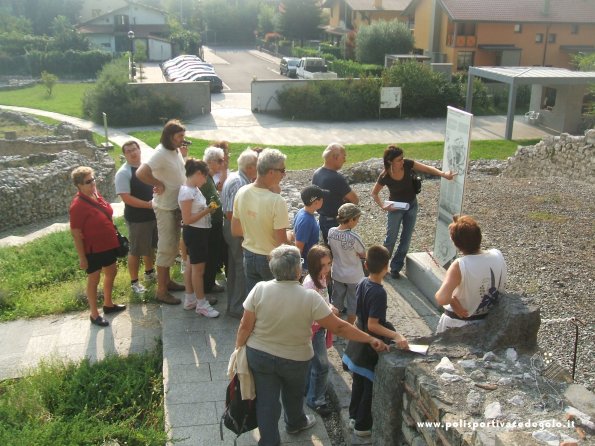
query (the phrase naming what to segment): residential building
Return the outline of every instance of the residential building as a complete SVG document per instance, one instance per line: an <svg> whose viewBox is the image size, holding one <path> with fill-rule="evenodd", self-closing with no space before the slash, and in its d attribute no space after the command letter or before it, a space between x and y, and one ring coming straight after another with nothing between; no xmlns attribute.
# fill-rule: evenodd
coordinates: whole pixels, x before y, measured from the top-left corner
<svg viewBox="0 0 595 446"><path fill-rule="evenodd" d="M126 0L83 0L80 7L78 23L83 23L117 9L126 6Z"/></svg>
<svg viewBox="0 0 595 446"><path fill-rule="evenodd" d="M162 61L172 58L172 45L168 38L169 30L167 19L167 13L159 9L129 0L125 0L125 5L100 15L78 25L78 31L88 37L94 47L116 54L129 51L136 42L143 41L147 50L147 58L151 61ZM132 40L129 35L130 30L135 34Z"/></svg>
<svg viewBox="0 0 595 446"><path fill-rule="evenodd" d="M595 2L579 0L413 0L402 14L409 16L416 47L435 62L453 63L453 70L465 70L470 66L548 66L572 68L572 57L580 52L595 52Z"/></svg>
<svg viewBox="0 0 595 446"><path fill-rule="evenodd" d="M325 31L331 40L336 40L350 31L357 31L361 26L370 24L379 20L390 21L397 19L406 23L408 19L403 12L412 0L326 0L322 3L322 7L330 9L330 18L329 25L325 27Z"/></svg>

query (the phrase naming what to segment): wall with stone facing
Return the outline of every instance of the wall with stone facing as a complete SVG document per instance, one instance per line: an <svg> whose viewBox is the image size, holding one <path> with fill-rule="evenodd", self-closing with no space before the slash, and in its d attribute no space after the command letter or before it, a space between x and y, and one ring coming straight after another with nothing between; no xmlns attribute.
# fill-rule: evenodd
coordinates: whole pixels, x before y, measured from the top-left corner
<svg viewBox="0 0 595 446"><path fill-rule="evenodd" d="M587 426L591 423L595 397L583 387L544 378L542 374L544 363L535 352L536 336L539 326L539 310L519 296L507 294L490 313L484 327L466 327L462 329L452 329L443 334L410 342L430 344L427 357L407 352L393 352L381 355L376 370L373 403L373 444L421 446L454 445L484 446L521 444L527 446L541 444L538 440L550 435L562 441L562 434L575 439L581 437L572 425L568 425L569 405L582 412L584 416L575 420L592 440L592 433ZM536 425L518 425L522 422L545 423L543 429Z"/></svg>
<svg viewBox="0 0 595 446"><path fill-rule="evenodd" d="M595 185L595 128L586 131L584 136L574 136L564 133L559 136L548 136L534 146L519 147L514 156L509 158L507 166L503 169L503 175L514 177L561 176L567 176L573 179L584 181Z"/></svg>
<svg viewBox="0 0 595 446"><path fill-rule="evenodd" d="M72 184L70 174L75 167L85 165L94 168L97 181L97 188L106 199L111 201L115 199L114 179L115 175L115 163L104 150L92 146L85 141L69 141L62 143L56 142L10 141L8 145L3 145L7 142L0 140L0 176L0 231L17 226L33 223L67 213L76 189Z"/></svg>

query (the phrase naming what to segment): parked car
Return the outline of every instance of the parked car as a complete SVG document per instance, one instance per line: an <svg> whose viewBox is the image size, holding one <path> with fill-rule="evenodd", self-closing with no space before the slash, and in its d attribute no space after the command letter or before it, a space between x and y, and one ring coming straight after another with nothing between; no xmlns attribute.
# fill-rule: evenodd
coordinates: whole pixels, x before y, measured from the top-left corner
<svg viewBox="0 0 595 446"><path fill-rule="evenodd" d="M283 57L280 62L280 67L279 71L281 75L285 75L288 77L293 78L297 77L296 70L300 60L299 58L291 57Z"/></svg>
<svg viewBox="0 0 595 446"><path fill-rule="evenodd" d="M303 57L298 64L296 72L298 78L307 79L337 79L337 73L329 72L325 60L317 57Z"/></svg>
<svg viewBox="0 0 595 446"><path fill-rule="evenodd" d="M171 77L170 80L175 81L191 81L196 80L197 77L212 75L216 75L215 71L209 70L196 70L191 72L180 75L176 75Z"/></svg>
<svg viewBox="0 0 595 446"><path fill-rule="evenodd" d="M196 78L191 79L194 81L210 81L210 91L213 92L220 93L223 89L223 83L221 79L217 75L213 74L205 74L194 77Z"/></svg>
<svg viewBox="0 0 595 446"><path fill-rule="evenodd" d="M195 55L182 55L175 58L166 61L162 63L162 68L165 69L175 66L187 61L195 61L202 62L201 58Z"/></svg>
<svg viewBox="0 0 595 446"><path fill-rule="evenodd" d="M174 68L165 71L166 76L172 77L176 75L181 75L195 71L210 71L214 72L215 71L213 66L209 64L192 64L194 65L182 66L184 67Z"/></svg>

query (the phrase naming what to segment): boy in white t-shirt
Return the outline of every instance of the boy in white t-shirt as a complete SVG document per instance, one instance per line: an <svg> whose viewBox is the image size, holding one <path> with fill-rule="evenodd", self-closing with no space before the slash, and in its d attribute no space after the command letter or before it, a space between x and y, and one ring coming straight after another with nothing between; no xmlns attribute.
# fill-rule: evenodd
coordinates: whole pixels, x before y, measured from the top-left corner
<svg viewBox="0 0 595 446"><path fill-rule="evenodd" d="M346 203L339 208L337 219L339 226L328 230L328 243L333 255L333 261L331 273L333 286L331 300L334 306L341 310L346 307L347 317L347 322L354 324L356 317L356 287L358 283L364 276L362 261L366 254L365 246L360 236L352 230L357 224L361 215L360 209L352 203Z"/></svg>

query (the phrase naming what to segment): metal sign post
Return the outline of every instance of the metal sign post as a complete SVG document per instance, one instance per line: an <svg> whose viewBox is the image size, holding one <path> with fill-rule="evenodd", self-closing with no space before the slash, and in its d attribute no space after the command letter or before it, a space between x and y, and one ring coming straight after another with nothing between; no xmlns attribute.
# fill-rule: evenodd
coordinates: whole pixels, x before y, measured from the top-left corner
<svg viewBox="0 0 595 446"><path fill-rule="evenodd" d="M383 108L388 109L395 108L399 107L400 111L400 118L402 115L402 91L401 87L381 87L380 92L379 117L380 118L381 111Z"/></svg>
<svg viewBox="0 0 595 446"><path fill-rule="evenodd" d="M105 142L101 144L105 149L110 150L114 148L114 146L109 142L108 133L107 118L107 114L104 112L102 112L104 128L105 136Z"/></svg>

